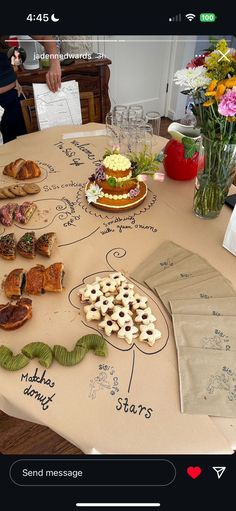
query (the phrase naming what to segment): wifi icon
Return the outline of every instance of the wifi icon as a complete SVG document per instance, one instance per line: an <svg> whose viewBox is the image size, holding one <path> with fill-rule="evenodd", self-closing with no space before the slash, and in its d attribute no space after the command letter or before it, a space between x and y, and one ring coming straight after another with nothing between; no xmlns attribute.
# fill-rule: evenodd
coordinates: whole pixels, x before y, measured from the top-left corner
<svg viewBox="0 0 236 511"><path fill-rule="evenodd" d="M191 21L197 16L195 14L189 13L190 14L186 14L185 17L189 20L187 21Z"/></svg>

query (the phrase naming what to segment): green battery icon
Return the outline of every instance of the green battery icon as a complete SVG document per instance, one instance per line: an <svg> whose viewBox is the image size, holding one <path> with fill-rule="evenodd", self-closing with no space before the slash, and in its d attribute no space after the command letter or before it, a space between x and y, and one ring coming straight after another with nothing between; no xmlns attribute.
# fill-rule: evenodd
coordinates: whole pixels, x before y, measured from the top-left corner
<svg viewBox="0 0 236 511"><path fill-rule="evenodd" d="M215 22L216 18L216 15L213 13L201 13L200 16L200 21L203 22Z"/></svg>

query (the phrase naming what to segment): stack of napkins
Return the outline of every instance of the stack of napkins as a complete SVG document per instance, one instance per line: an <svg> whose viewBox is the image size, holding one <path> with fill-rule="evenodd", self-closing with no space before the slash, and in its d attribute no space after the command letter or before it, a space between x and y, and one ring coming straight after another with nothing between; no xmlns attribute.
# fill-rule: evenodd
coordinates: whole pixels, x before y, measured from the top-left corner
<svg viewBox="0 0 236 511"><path fill-rule="evenodd" d="M148 285L160 298L167 309L172 315L175 338L178 356L181 402L181 412L204 414L217 416L236 417L236 293L229 282L203 258L169 241L163 243L156 251L133 272L132 277L138 281Z"/></svg>

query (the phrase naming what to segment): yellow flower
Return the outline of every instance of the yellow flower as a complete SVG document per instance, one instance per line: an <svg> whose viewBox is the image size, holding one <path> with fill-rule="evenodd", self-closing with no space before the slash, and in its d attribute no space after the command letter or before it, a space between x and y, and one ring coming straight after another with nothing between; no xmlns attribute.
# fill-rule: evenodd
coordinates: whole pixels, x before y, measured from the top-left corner
<svg viewBox="0 0 236 511"><path fill-rule="evenodd" d="M218 84L216 92L216 96L215 97L217 101L219 100L224 93L226 89L226 86L222 82Z"/></svg>
<svg viewBox="0 0 236 511"><path fill-rule="evenodd" d="M211 91L213 92L207 92L206 91L205 96L210 96L214 97L216 95L216 91Z"/></svg>
<svg viewBox="0 0 236 511"><path fill-rule="evenodd" d="M214 100L212 99L209 100L203 103L203 106L207 107L211 106L214 102Z"/></svg>
<svg viewBox="0 0 236 511"><path fill-rule="evenodd" d="M223 39L217 43L215 50L205 57L205 61L204 65L206 66L207 70L207 75L213 80L211 81L218 80L223 80L230 74L235 74L236 62L233 56L228 52L229 48L228 49L227 42ZM227 54L227 59L222 57ZM213 82L212 89L214 91L214 84Z"/></svg>
<svg viewBox="0 0 236 511"><path fill-rule="evenodd" d="M214 91L214 89L215 89L218 82L216 79L213 79L209 85L207 89L208 92Z"/></svg>
<svg viewBox="0 0 236 511"><path fill-rule="evenodd" d="M224 83L227 88L231 88L235 86L236 86L236 76L234 76L232 77L225 80L224 79Z"/></svg>

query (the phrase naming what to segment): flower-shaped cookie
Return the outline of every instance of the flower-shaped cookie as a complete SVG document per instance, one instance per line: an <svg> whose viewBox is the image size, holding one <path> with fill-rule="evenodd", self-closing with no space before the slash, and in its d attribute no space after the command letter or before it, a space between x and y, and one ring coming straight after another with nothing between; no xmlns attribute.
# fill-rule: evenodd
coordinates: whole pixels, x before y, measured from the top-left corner
<svg viewBox="0 0 236 511"><path fill-rule="evenodd" d="M109 274L109 276L115 283L116 287L120 286L122 282L126 282L127 280L124 275L120 272L117 272Z"/></svg>
<svg viewBox="0 0 236 511"><path fill-rule="evenodd" d="M117 321L118 325L121 327L126 323L131 321L131 316L132 312L130 311L128 307L115 306L114 311L111 317L113 320Z"/></svg>
<svg viewBox="0 0 236 511"><path fill-rule="evenodd" d="M96 307L95 309L95 304L89 304L91 305L87 305L84 307L84 311L86 315L86 320L88 321L95 320L99 320L101 319L101 315L100 312Z"/></svg>
<svg viewBox="0 0 236 511"><path fill-rule="evenodd" d="M150 308L145 308L147 309L137 309L136 312L135 322L145 324L143 325L147 325L156 321L156 317L152 314L152 312Z"/></svg>
<svg viewBox="0 0 236 511"><path fill-rule="evenodd" d="M133 284L128 282L129 281L126 281L122 282L120 286L118 288L119 292L120 290L124 290L128 291L133 289L134 287L134 285Z"/></svg>
<svg viewBox="0 0 236 511"><path fill-rule="evenodd" d="M87 301L88 301L88 297L87 299L84 294L87 288L88 287L82 287L84 288L80 288L77 294L82 302Z"/></svg>
<svg viewBox="0 0 236 511"><path fill-rule="evenodd" d="M125 290L121 289L123 290L120 290L116 297L116 303L122 303L123 306L128 306L128 305L133 303L134 296L134 292L131 288L129 291Z"/></svg>
<svg viewBox="0 0 236 511"><path fill-rule="evenodd" d="M106 315L103 320L103 321L99 323L99 326L105 330L105 334L108 336L109 336L113 333L111 332L115 332L119 330L119 327L115 321L113 321L109 315Z"/></svg>
<svg viewBox="0 0 236 511"><path fill-rule="evenodd" d="M147 308L147 304L148 298L146 296L142 296L136 293L134 295L134 300L132 306L134 310L139 309L145 309Z"/></svg>
<svg viewBox="0 0 236 511"><path fill-rule="evenodd" d="M156 326L152 323L151 323L147 325L140 325L140 329L141 333L139 337L139 340L142 342L146 342L151 346L153 346L156 340L157 340L161 338L161 332L154 327Z"/></svg>
<svg viewBox="0 0 236 511"><path fill-rule="evenodd" d="M114 281L110 278L103 278L99 283L101 291L102 289L103 294L110 293L112 294L113 293L116 291L116 286Z"/></svg>
<svg viewBox="0 0 236 511"><path fill-rule="evenodd" d="M94 283L92 284L87 284L86 289L84 292L84 296L86 300L88 300L93 303L94 302L101 296L102 296L102 292L100 291L100 287L99 283Z"/></svg>
<svg viewBox="0 0 236 511"><path fill-rule="evenodd" d="M125 323L118 333L118 337L121 338L125 339L128 344L131 344L133 339L137 337L138 335L138 328L134 326L132 322L130 321L129 323Z"/></svg>
<svg viewBox="0 0 236 511"><path fill-rule="evenodd" d="M106 296L101 296L97 302L95 304L96 309L101 311L101 313L104 317L108 310L112 310L114 307L114 302L113 304L114 298L114 296L104 297Z"/></svg>

